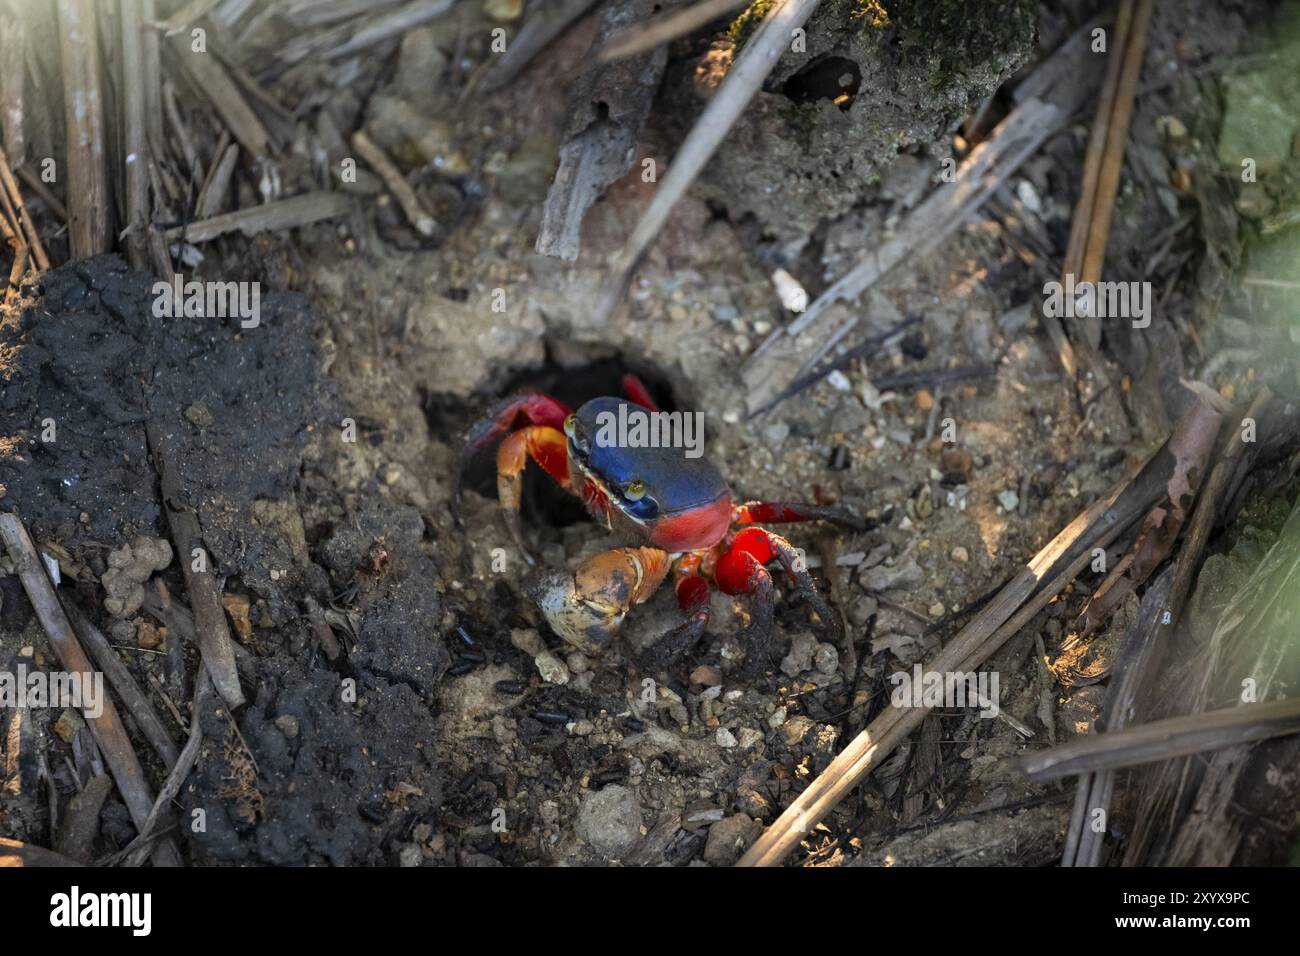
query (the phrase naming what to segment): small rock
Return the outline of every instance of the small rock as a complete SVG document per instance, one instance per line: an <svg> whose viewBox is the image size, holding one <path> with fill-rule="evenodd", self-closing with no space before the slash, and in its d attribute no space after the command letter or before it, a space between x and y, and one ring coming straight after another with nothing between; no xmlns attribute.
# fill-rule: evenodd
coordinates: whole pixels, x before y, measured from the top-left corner
<svg viewBox="0 0 1300 956"><path fill-rule="evenodd" d="M755 728L741 728L736 736L737 740L737 746L743 750L748 750L762 744L765 740L765 736L763 732Z"/></svg>
<svg viewBox="0 0 1300 956"><path fill-rule="evenodd" d="M742 813L728 817L713 824L710 828L703 856L704 860L714 866L730 866L735 864L757 837L762 829L761 823Z"/></svg>
<svg viewBox="0 0 1300 956"><path fill-rule="evenodd" d="M510 638L512 645L530 657L535 658L547 649L536 629L512 629Z"/></svg>
<svg viewBox="0 0 1300 956"><path fill-rule="evenodd" d="M788 676L793 677L808 670L812 667L813 656L817 648L817 642L814 636L807 632L800 632L793 637L790 651L782 660L780 666L781 671Z"/></svg>
<svg viewBox="0 0 1300 956"><path fill-rule="evenodd" d="M844 393L850 391L852 387L850 381L844 373L838 370L834 370L826 378L827 383L833 388Z"/></svg>
<svg viewBox="0 0 1300 956"><path fill-rule="evenodd" d="M590 669L590 665L585 655L577 651L573 651L566 658L566 664L571 674L576 675L584 673Z"/></svg>
<svg viewBox="0 0 1300 956"><path fill-rule="evenodd" d="M1007 489L999 493L997 500L1003 511L1009 513L1015 511L1019 504L1019 496L1016 490L1012 489Z"/></svg>
<svg viewBox="0 0 1300 956"><path fill-rule="evenodd" d="M578 812L575 829L578 836L604 857L615 858L627 852L638 842L643 819L638 797L631 789L617 784L606 786L602 790L589 792L584 796Z"/></svg>
<svg viewBox="0 0 1300 956"><path fill-rule="evenodd" d="M859 627L865 626L878 609L878 602L870 596L863 595L858 597L850 607L848 614L850 622Z"/></svg>
<svg viewBox="0 0 1300 956"><path fill-rule="evenodd" d="M402 868L418 867L422 864L423 855L420 847L413 844L408 844L403 846L399 852L399 863Z"/></svg>
<svg viewBox="0 0 1300 956"><path fill-rule="evenodd" d="M822 643L817 646L813 659L813 670L820 675L833 675L838 671L839 663L839 657L837 649L833 645L826 643Z"/></svg>
<svg viewBox="0 0 1300 956"><path fill-rule="evenodd" d="M563 685L568 683L570 678L569 670L562 659L552 651L546 650L534 657L534 662L542 679L549 684Z"/></svg>
<svg viewBox="0 0 1300 956"><path fill-rule="evenodd" d="M780 729L786 723L787 717L787 711L785 707L779 707L768 719L768 725L773 729Z"/></svg>
<svg viewBox="0 0 1300 956"><path fill-rule="evenodd" d="M882 565L864 570L859 577L860 582L864 589L870 592L878 592L915 587L924 582L925 574L914 559L909 558L890 566Z"/></svg>
<svg viewBox="0 0 1300 956"><path fill-rule="evenodd" d="M716 741L719 746L725 749L729 749L734 748L737 744L737 739L726 727L719 727L716 732Z"/></svg>
<svg viewBox="0 0 1300 956"><path fill-rule="evenodd" d="M293 739L297 737L300 731L300 724L298 718L292 715L284 714L275 718L274 725L288 738Z"/></svg>
<svg viewBox="0 0 1300 956"><path fill-rule="evenodd" d="M700 665L693 670L690 675L691 683L706 687L712 687L720 685L723 679L720 671L715 667L707 665Z"/></svg>
<svg viewBox="0 0 1300 956"><path fill-rule="evenodd" d="M952 549L951 554L952 559L960 563L965 563L969 561L969 554L967 549L961 546L957 546Z"/></svg>
<svg viewBox="0 0 1300 956"><path fill-rule="evenodd" d="M187 407L184 412L186 419L199 428L209 428L214 422L214 416L206 403L199 401Z"/></svg>
<svg viewBox="0 0 1300 956"><path fill-rule="evenodd" d="M778 450L785 441L790 433L790 429L788 425L784 423L778 422L765 427L763 431L763 436L765 441L772 450Z"/></svg>

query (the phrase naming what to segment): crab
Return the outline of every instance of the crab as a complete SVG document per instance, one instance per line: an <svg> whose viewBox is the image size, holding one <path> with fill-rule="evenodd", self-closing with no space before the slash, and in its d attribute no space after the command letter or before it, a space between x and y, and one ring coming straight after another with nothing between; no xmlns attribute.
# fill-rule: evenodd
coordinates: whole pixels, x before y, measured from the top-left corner
<svg viewBox="0 0 1300 956"><path fill-rule="evenodd" d="M815 504L752 501L736 505L731 489L715 466L703 457L689 457L681 447L635 447L596 440L602 415L618 415L623 404L656 413L660 410L640 380L628 374L622 380L628 398L598 397L575 410L541 392L515 395L500 402L470 429L459 463L452 507L458 511L461 475L471 459L497 441L497 495L513 540L530 564L536 564L524 536L520 512L523 474L530 458L565 491L581 499L593 520L632 543L593 556L570 573L539 570L524 586L557 636L586 653L599 656L611 645L630 609L648 600L671 575L682 621L653 642L640 656L641 667L655 671L688 653L703 636L710 614L710 582L727 595L748 595L749 625L743 638L747 655L741 676L753 677L767 664L774 617L774 596L769 564L778 563L834 641L842 628L841 620L817 590L801 553L786 538L760 525L825 520L859 532L866 526L857 516Z"/></svg>

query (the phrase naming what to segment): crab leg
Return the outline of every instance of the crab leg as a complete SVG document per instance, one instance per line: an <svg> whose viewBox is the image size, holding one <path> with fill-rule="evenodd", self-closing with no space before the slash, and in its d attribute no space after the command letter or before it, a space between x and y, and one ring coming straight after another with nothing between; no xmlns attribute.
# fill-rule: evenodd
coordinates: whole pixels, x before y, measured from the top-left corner
<svg viewBox="0 0 1300 956"><path fill-rule="evenodd" d="M733 524L743 525L792 523L819 520L826 520L851 530L866 530L866 523L860 518L842 510L808 503L752 501L736 506L733 511Z"/></svg>
<svg viewBox="0 0 1300 956"><path fill-rule="evenodd" d="M462 475L474 456L510 431L521 416L531 425L561 430L565 419L571 410L567 405L549 396L537 392L511 397L498 402L487 414L470 428L464 445L458 457L452 492L453 513L458 512L461 495Z"/></svg>
<svg viewBox="0 0 1300 956"><path fill-rule="evenodd" d="M529 562L533 564L533 559L524 540L520 512L523 473L529 456L567 491L574 494L569 475L566 438L563 433L547 426L532 425L512 433L499 445L497 457L497 476L499 501L505 515L506 522L516 543Z"/></svg>
<svg viewBox="0 0 1300 956"><path fill-rule="evenodd" d="M838 634L840 620L817 590L807 569L801 553L784 537L761 528L749 527L738 533L732 541L731 549L719 559L714 571L714 579L720 589L729 594L748 594L752 596L752 622L746 633L747 655L745 670L750 675L757 673L766 662L773 621L773 595L771 578L765 566L775 558L795 583L799 593L819 617L827 629Z"/></svg>
<svg viewBox="0 0 1300 956"><path fill-rule="evenodd" d="M708 580L701 574L701 553L693 552L684 555L674 564L673 571L677 602L685 617L682 622L662 635L641 654L640 663L645 670L660 670L673 660L689 651L702 637L709 621L710 611Z"/></svg>

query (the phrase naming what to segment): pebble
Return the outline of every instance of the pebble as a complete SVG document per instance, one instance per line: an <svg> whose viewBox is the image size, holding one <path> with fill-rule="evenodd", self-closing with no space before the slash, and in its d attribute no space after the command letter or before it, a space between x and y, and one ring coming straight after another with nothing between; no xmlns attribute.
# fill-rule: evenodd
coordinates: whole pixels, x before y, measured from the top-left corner
<svg viewBox="0 0 1300 956"><path fill-rule="evenodd" d="M275 726L283 733L285 737L292 739L298 737L300 730L300 725L298 719L292 715L284 714L275 718Z"/></svg>
<svg viewBox="0 0 1300 956"><path fill-rule="evenodd" d="M969 559L969 554L966 548L961 546L955 546L951 552L951 557L956 561L960 563L966 563Z"/></svg>
<svg viewBox="0 0 1300 956"><path fill-rule="evenodd" d="M839 654L835 647L827 643L818 644L813 660L813 668L819 675L833 675L838 671L839 663Z"/></svg>
<svg viewBox="0 0 1300 956"><path fill-rule="evenodd" d="M691 683L706 687L714 687L722 684L722 676L720 671L715 667L707 665L700 665L693 670L690 675L690 679Z"/></svg>
<svg viewBox="0 0 1300 956"><path fill-rule="evenodd" d="M636 794L630 788L612 783L599 791L591 791L584 795L578 812L575 829L578 836L590 845L595 851L608 858L618 857L629 850L638 842L643 821L641 808Z"/></svg>
<svg viewBox="0 0 1300 956"><path fill-rule="evenodd" d="M858 597L851 606L848 613L849 621L859 627L865 626L878 608L877 600L869 596L864 595Z"/></svg>
<svg viewBox="0 0 1300 956"><path fill-rule="evenodd" d="M569 670L562 659L552 651L546 650L535 656L534 661L540 675L545 682L557 685L563 685L568 683L570 678Z"/></svg>
<svg viewBox="0 0 1300 956"><path fill-rule="evenodd" d="M846 392L850 391L852 387L850 381L846 375L839 370L833 370L826 378L827 383L833 388L839 391Z"/></svg>
<svg viewBox="0 0 1300 956"><path fill-rule="evenodd" d="M536 629L512 629L510 637L512 645L530 657L534 658L546 650L545 645Z"/></svg>
<svg viewBox="0 0 1300 956"><path fill-rule="evenodd" d="M787 709L784 707L779 707L768 719L768 725L773 729L780 729L786 723L787 717Z"/></svg>
<svg viewBox="0 0 1300 956"><path fill-rule="evenodd" d="M420 866L422 862L423 856L421 848L413 844L407 844L400 849L399 854L399 863L401 867L407 868Z"/></svg>
<svg viewBox="0 0 1300 956"><path fill-rule="evenodd" d="M585 655L580 652L574 651L567 656L566 661L567 666L571 674L578 675L586 672L590 669L590 665Z"/></svg>
<svg viewBox="0 0 1300 956"><path fill-rule="evenodd" d="M737 814L714 823L710 828L703 855L704 860L712 866L733 866L744 852L754 841L762 830L762 824L745 814Z"/></svg>
<svg viewBox="0 0 1300 956"><path fill-rule="evenodd" d="M788 676L793 677L808 670L812 667L813 656L817 648L817 641L809 632L800 632L793 637L790 651L782 660L780 666L781 671Z"/></svg>
<svg viewBox="0 0 1300 956"><path fill-rule="evenodd" d="M766 443L774 450L779 449L789 435L790 429L788 425L784 423L779 422L767 426L763 431L763 436Z"/></svg>
<svg viewBox="0 0 1300 956"><path fill-rule="evenodd" d="M719 727L716 732L716 741L719 746L725 749L734 748L737 744L737 739L726 727Z"/></svg>
<svg viewBox="0 0 1300 956"><path fill-rule="evenodd" d="M764 733L755 728L742 728L738 731L737 738L737 743L740 748L744 750L748 750L762 744L765 739Z"/></svg>
<svg viewBox="0 0 1300 956"><path fill-rule="evenodd" d="M1007 489L999 493L997 501L1004 511L1008 513L1013 512L1017 509L1019 502L1019 496L1016 490L1012 489Z"/></svg>

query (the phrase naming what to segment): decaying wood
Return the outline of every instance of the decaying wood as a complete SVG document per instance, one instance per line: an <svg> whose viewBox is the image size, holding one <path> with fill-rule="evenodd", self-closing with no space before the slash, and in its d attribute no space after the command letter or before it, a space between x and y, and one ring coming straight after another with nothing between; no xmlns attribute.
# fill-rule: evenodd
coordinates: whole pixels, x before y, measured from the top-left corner
<svg viewBox="0 0 1300 956"><path fill-rule="evenodd" d="M362 158L383 180L388 189L396 199L405 216L415 230L424 236L431 236L436 228L436 221L424 208L412 188L395 165L378 145L362 130L357 130L352 137L352 144Z"/></svg>
<svg viewBox="0 0 1300 956"><path fill-rule="evenodd" d="M1015 634L1089 563L1093 547L1105 547L1148 510L1165 492L1176 462L1166 442L1136 475L1076 517L1007 584L925 668L935 672L973 671ZM882 760L922 723L929 707L889 708L872 721L792 803L739 861L742 866L774 866ZM1187 416L1203 414L1200 404L1194 404Z"/></svg>
<svg viewBox="0 0 1300 956"><path fill-rule="evenodd" d="M209 170L195 206L196 219L205 220L219 215L237 163L239 151L238 144L230 143L228 132L223 131L214 154L218 157Z"/></svg>
<svg viewBox="0 0 1300 956"><path fill-rule="evenodd" d="M1226 403L1206 387L1198 396L1203 413L1195 416L1185 416L1168 445L1177 460L1165 497L1145 518L1140 532L1133 546L1115 566L1090 598L1078 619L1079 639L1085 638L1101 625L1127 595L1133 593L1169 555L1194 503L1203 476L1209 471L1208 462L1216 444Z"/></svg>
<svg viewBox="0 0 1300 956"><path fill-rule="evenodd" d="M49 579L44 562L20 519L14 513L0 514L0 533L28 597L64 669L90 680L95 669L80 644ZM142 768L112 700L105 693L100 716L84 713L87 724L138 830L144 826L154 800ZM171 842L160 842L153 848L153 862L160 866L176 866L180 864L179 853Z"/></svg>
<svg viewBox="0 0 1300 956"><path fill-rule="evenodd" d="M751 415L768 406L794 380L807 373L829 350L832 336L841 337L859 321L857 315L842 323L832 312L833 304L853 302L903 260L932 250L971 216L1036 149L1062 126L1091 91L1096 79L1089 67L1088 34L1078 30L1041 69L1050 74L1035 86L1038 95L1024 97L985 140L974 148L957 169L955 180L939 186L902 222L889 240L867 252L858 264L826 290L792 323L773 332L749 358L741 371L746 387L746 405Z"/></svg>
<svg viewBox="0 0 1300 956"><path fill-rule="evenodd" d="M111 242L109 222L110 194L101 91L96 3L92 0L58 0L58 9L67 149L67 188L69 236L72 256L79 258L96 255L109 250Z"/></svg>
<svg viewBox="0 0 1300 956"><path fill-rule="evenodd" d="M637 224L612 268L611 275L594 310L596 324L604 324L622 300L635 271L664 226L672 210L707 163L788 47L792 31L802 26L816 9L819 0L785 0L773 6L733 63L722 82L681 145L660 182L654 197Z"/></svg>
<svg viewBox="0 0 1300 956"><path fill-rule="evenodd" d="M596 0L559 0L559 2L542 5L531 14L526 22L482 82L482 90L489 92L504 86L513 80L537 55L595 4Z"/></svg>
<svg viewBox="0 0 1300 956"><path fill-rule="evenodd" d="M154 707L104 635L76 606L70 603L65 609L79 639L99 667L142 733L168 768L175 765L178 755L176 746Z"/></svg>
<svg viewBox="0 0 1300 956"><path fill-rule="evenodd" d="M180 479L173 464L178 459L170 451L170 439L156 422L150 422L146 429L150 452L159 475L163 502L178 559L184 574L196 625L199 648L208 673L223 701L233 710L245 703L237 672L231 639L215 576L206 561L196 563L194 555L197 550L207 555L196 514L186 503Z"/></svg>
<svg viewBox="0 0 1300 956"><path fill-rule="evenodd" d="M165 234L168 241L184 240L191 243L202 243L231 232L239 232L248 237L266 231L277 231L300 226L346 214L354 207L354 200L346 194L329 191L318 191L250 208L235 211L167 230Z"/></svg>
<svg viewBox="0 0 1300 956"><path fill-rule="evenodd" d="M634 162L637 139L663 75L667 60L665 51L654 51L616 63L603 65L579 76L568 90L568 120L556 175L546 197L536 248L541 253L573 262L581 251L580 231L587 211L609 185L626 174ZM595 45L647 17L653 7L653 0L619 0L606 6Z"/></svg>
<svg viewBox="0 0 1300 956"><path fill-rule="evenodd" d="M1117 732L1090 736L1021 758L1018 763L1021 770L1034 779L1048 779L1088 772L1126 767L1249 743L1274 737L1300 733L1300 699L1284 699L1267 703L1250 704L1156 721L1128 728Z"/></svg>

